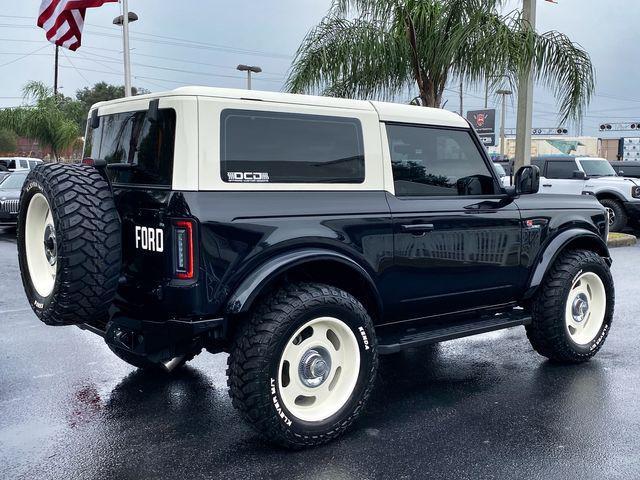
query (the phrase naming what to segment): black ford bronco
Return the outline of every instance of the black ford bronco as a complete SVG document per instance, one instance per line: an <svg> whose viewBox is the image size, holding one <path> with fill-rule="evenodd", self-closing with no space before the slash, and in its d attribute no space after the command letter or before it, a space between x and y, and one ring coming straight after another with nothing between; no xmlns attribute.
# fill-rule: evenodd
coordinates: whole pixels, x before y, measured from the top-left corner
<svg viewBox="0 0 640 480"><path fill-rule="evenodd" d="M529 165L516 173L513 187L502 186L478 137L465 119L446 111L412 106L262 92L192 87L94 105L88 120L84 165L41 164L30 173L22 189L18 233L19 259L25 291L36 315L48 325L75 325L101 336L114 354L140 369L176 370L202 351L228 353L228 385L233 404L247 421L268 440L293 448L322 444L342 434L362 413L376 378L378 356L408 348L523 325L535 351L554 361L574 363L589 360L601 347L610 329L614 307L614 291L607 245L608 223L605 209L591 196L538 195L539 169Z"/></svg>

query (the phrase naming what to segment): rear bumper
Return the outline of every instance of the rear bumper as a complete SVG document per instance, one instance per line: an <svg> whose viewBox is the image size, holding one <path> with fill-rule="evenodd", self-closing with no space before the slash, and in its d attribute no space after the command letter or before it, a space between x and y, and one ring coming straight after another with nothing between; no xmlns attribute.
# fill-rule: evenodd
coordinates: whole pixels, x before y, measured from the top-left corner
<svg viewBox="0 0 640 480"><path fill-rule="evenodd" d="M143 357L153 362L162 362L175 357L186 354L193 350L194 346L206 347L223 338L225 334L225 320L221 318L209 319L196 321L178 320L169 320L165 322L161 322L138 319L122 316L114 316L105 326L84 324L77 326L82 329L90 331L104 338L105 342L112 347L120 350L124 350L130 354Z"/></svg>

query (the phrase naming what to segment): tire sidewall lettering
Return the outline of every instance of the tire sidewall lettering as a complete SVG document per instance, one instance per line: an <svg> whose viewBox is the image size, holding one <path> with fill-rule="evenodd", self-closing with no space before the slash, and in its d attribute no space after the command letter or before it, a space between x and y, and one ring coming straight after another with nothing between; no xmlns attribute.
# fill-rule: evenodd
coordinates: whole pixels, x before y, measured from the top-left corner
<svg viewBox="0 0 640 480"><path fill-rule="evenodd" d="M22 250L27 251L24 247L26 228L26 217L29 203L34 196L39 193L45 197L50 206L52 204L49 193L38 179L28 178L38 173L35 170L31 172L24 185L21 194L21 207L18 222L19 237L18 241L21 242ZM31 273L29 269L26 257L26 253L22 254L19 253L19 260L23 278L23 284L27 294L27 297L32 299L30 305L38 317L43 316L49 307L58 287L58 278L56 278L53 290L48 297L44 297L39 294L35 288L31 279ZM55 224L57 228L55 208L52 212ZM59 244L57 249L61 252Z"/></svg>
<svg viewBox="0 0 640 480"><path fill-rule="evenodd" d="M570 302L569 295L572 287L575 283L579 276L585 273L594 273L600 278L604 285L605 289L605 295L607 299L607 304L605 308L605 316L602 326L592 341L584 345L577 344L572 340L566 327L565 328L565 335L568 342L575 351L581 354L587 354L595 350L599 349L601 345L607 337L610 327L612 319L610 312L610 289L612 285L608 283L608 280L601 270L600 266L590 265L585 267L581 267L577 273L573 277L571 283L565 296L566 302Z"/></svg>
<svg viewBox="0 0 640 480"><path fill-rule="evenodd" d="M345 412L351 411L358 402L362 391L366 386L366 382L371 365L374 346L369 339L373 337L374 332L368 332L358 316L346 309L337 311L331 307L330 311L322 308L322 312L306 312L292 323L283 336L277 343L270 364L270 371L267 387L270 403L282 426L295 434L307 435L313 429L325 430L328 424L338 424L343 417ZM345 323L356 337L361 359L361 366L356 385L350 399L345 403L341 409L330 417L320 422L309 422L298 419L287 409L280 396L279 389L279 368L280 358L286 344L298 328L308 321L319 316L330 316L339 319Z"/></svg>

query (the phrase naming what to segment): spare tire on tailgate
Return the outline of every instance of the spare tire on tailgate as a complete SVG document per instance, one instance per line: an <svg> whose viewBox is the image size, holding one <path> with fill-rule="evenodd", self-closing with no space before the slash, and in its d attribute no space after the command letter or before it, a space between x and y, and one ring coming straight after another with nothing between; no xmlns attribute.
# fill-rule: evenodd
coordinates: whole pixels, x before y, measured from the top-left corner
<svg viewBox="0 0 640 480"><path fill-rule="evenodd" d="M18 221L18 256L23 284L30 304L37 316L45 323L51 325L69 325L105 320L117 289L121 266L121 227L110 185L94 167L81 165L57 164L45 164L38 166L29 173L22 188Z"/></svg>

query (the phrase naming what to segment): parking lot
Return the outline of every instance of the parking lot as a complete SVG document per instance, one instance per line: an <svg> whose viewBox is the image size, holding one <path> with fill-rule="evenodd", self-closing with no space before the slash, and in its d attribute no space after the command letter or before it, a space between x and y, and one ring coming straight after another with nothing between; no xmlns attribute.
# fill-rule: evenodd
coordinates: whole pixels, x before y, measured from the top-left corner
<svg viewBox="0 0 640 480"><path fill-rule="evenodd" d="M91 479L190 478L302 478L325 479L396 478L458 478L607 479L640 477L640 404L638 394L640 382L637 271L640 247L612 249L617 296L615 321L609 339L594 361L580 366L555 366L533 353L521 327L382 358L378 383L369 410L347 436L325 447L297 452L282 451L264 444L238 417L227 396L224 355L200 355L186 369L170 377L138 372L112 355L99 337L72 327L47 328L34 317L24 295L17 266L15 232L0 230L0 478L81 478Z"/></svg>

